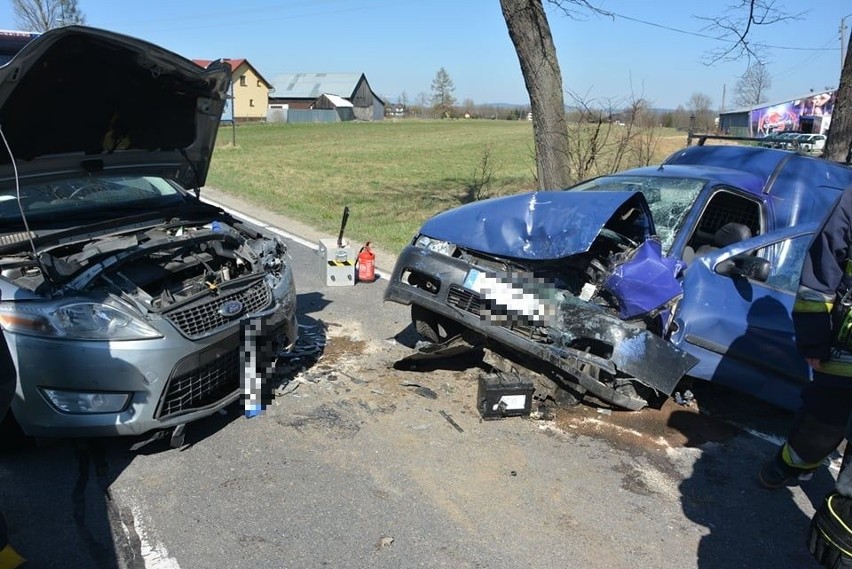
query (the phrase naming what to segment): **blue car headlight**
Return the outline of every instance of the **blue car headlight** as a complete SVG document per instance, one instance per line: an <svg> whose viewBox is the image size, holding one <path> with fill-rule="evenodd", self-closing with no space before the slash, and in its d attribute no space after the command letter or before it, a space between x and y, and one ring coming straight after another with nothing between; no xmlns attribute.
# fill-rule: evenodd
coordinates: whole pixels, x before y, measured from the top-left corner
<svg viewBox="0 0 852 569"><path fill-rule="evenodd" d="M424 235L419 235L413 244L417 247L424 248L434 252L450 256L455 252L456 246L449 242L432 238Z"/></svg>
<svg viewBox="0 0 852 569"><path fill-rule="evenodd" d="M162 337L160 333L126 307L115 301L98 302L76 299L69 299L55 302L0 302L0 325L6 332L58 339L107 341L151 339Z"/></svg>

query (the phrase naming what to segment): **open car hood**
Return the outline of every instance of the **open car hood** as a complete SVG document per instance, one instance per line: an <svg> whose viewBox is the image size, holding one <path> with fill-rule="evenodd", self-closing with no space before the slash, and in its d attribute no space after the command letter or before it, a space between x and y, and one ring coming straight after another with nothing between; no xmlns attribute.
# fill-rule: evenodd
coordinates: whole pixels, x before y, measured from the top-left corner
<svg viewBox="0 0 852 569"><path fill-rule="evenodd" d="M606 227L638 241L646 239L655 233L650 211L643 195L638 192L540 191L475 202L441 213L426 221L420 232L430 237L451 242L461 247L498 256L520 259L537 260L558 259L587 251L602 229Z"/></svg>
<svg viewBox="0 0 852 569"><path fill-rule="evenodd" d="M106 31L80 26L68 26L49 31L31 41L7 64L0 68L0 126L13 155L20 176L55 173L70 174L116 170L123 170L175 179L188 188L201 187L205 181L230 78L230 66L218 60L204 70L183 57L141 40ZM11 160L4 146L0 146L0 177L8 179L12 175Z"/></svg>

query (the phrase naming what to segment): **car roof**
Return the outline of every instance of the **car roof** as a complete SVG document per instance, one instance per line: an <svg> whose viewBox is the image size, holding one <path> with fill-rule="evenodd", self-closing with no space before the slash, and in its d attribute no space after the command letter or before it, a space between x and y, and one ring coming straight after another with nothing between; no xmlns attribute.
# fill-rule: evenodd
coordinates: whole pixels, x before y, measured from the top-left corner
<svg viewBox="0 0 852 569"><path fill-rule="evenodd" d="M734 186L757 196L761 194L766 183L766 179L751 173L717 166L695 165L664 164L660 166L638 168L614 174L614 176L635 175L702 179L708 181Z"/></svg>
<svg viewBox="0 0 852 569"><path fill-rule="evenodd" d="M706 167L718 167L750 174L761 180L762 189L758 191L772 200L775 220L778 226L787 226L795 224L821 220L843 190L852 185L852 168L843 164L784 150L752 146L696 146L685 148L671 155L662 165L667 169L677 165L686 166L688 171L694 168L698 172L706 172ZM753 193L755 188L738 186Z"/></svg>

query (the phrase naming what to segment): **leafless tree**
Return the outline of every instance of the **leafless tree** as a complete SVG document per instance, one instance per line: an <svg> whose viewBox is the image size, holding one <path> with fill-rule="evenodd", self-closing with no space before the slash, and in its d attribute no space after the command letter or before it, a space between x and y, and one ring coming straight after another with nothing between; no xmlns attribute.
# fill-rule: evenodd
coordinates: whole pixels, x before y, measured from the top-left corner
<svg viewBox="0 0 852 569"><path fill-rule="evenodd" d="M77 0L11 0L12 7L19 27L29 31L44 32L54 28L66 25L85 23L85 18L78 5Z"/></svg>
<svg viewBox="0 0 852 569"><path fill-rule="evenodd" d="M649 165L653 159L660 137L655 128L656 123L648 101L632 94L626 105L617 102L591 100L569 92L570 106L565 118L568 133L567 155L569 166L569 182L573 183L590 177L617 172L627 168Z"/></svg>
<svg viewBox="0 0 852 569"><path fill-rule="evenodd" d="M755 106L768 100L767 94L772 84L772 80L767 68L763 63L755 62L748 67L746 71L738 80L734 89L734 104L742 107Z"/></svg>
<svg viewBox="0 0 852 569"><path fill-rule="evenodd" d="M490 145L483 148L480 160L474 169L472 176L465 188L465 194L462 198L462 203L469 203L491 197L491 182L494 172L494 168Z"/></svg>
<svg viewBox="0 0 852 569"><path fill-rule="evenodd" d="M712 111L712 99L706 94L696 92L692 94L688 103L688 109L695 118L694 124L694 128L699 131L707 132L711 130L713 126L715 112Z"/></svg>
<svg viewBox="0 0 852 569"><path fill-rule="evenodd" d="M461 106L461 112L468 115L472 117L476 115L476 104L471 98L467 98L462 101Z"/></svg>
<svg viewBox="0 0 852 569"><path fill-rule="evenodd" d="M427 113L429 101L428 95L424 92L419 92L417 99L417 104L419 107L419 114L420 118L427 118Z"/></svg>

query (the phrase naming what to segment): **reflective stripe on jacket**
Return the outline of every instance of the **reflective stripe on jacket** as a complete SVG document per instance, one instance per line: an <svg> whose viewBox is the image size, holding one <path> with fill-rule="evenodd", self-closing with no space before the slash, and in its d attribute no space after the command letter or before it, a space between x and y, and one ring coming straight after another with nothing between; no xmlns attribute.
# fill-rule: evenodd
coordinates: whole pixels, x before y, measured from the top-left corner
<svg viewBox="0 0 852 569"><path fill-rule="evenodd" d="M792 313L798 350L806 358L815 358L823 361L819 371L829 374L852 377L852 352L834 349L835 340L831 322L834 304L852 285L852 276L846 267L852 267L850 256L852 247L852 187L846 189L814 237L804 262L799 288Z"/></svg>

